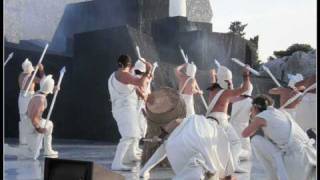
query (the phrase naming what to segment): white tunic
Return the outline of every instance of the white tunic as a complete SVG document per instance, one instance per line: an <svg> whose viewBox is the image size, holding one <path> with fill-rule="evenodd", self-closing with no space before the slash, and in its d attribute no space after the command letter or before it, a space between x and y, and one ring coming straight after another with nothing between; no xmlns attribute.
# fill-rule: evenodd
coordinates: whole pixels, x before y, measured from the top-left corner
<svg viewBox="0 0 320 180"><path fill-rule="evenodd" d="M249 124L250 115L250 111L252 104L252 99L250 98L245 98L245 99L235 102L232 106L232 110L230 119L230 123L234 128L237 133L238 136L241 137L242 132ZM241 138L241 140L242 148L248 151L252 150L251 149L250 144L250 138Z"/></svg>
<svg viewBox="0 0 320 180"><path fill-rule="evenodd" d="M315 128L317 131L317 95L312 93L307 93L303 98L296 108L296 119L295 117L296 122L300 125L302 129L306 131L307 130L311 128Z"/></svg>
<svg viewBox="0 0 320 180"><path fill-rule="evenodd" d="M30 101L34 94L34 91L30 91L20 90L18 101L18 105L20 117L19 126L19 138L20 144L26 144L27 142L25 132L26 121L27 117L26 113L28 108L28 105ZM28 75L24 77L21 88L24 89L26 86L27 81L30 76L31 75ZM26 93L26 96L23 95Z"/></svg>
<svg viewBox="0 0 320 180"><path fill-rule="evenodd" d="M18 100L19 113L21 114L25 114L27 111L28 106L29 102L34 94L34 91L27 91L26 96L24 96L24 95L26 91L24 90L20 90L20 92ZM30 76L31 75L26 75L23 80L21 88L23 89L25 88L27 84L26 84L28 79Z"/></svg>
<svg viewBox="0 0 320 180"><path fill-rule="evenodd" d="M194 105L194 99L193 95L181 94L181 96L183 99L185 103L186 107L186 117L190 116L191 115L195 114Z"/></svg>
<svg viewBox="0 0 320 180"><path fill-rule="evenodd" d="M146 136L147 130L147 121L143 113L143 109L145 109L145 104L144 100L138 100L138 115L139 123L141 138L144 138Z"/></svg>
<svg viewBox="0 0 320 180"><path fill-rule="evenodd" d="M217 152L218 144L221 143L219 140L226 142L222 135L218 132L224 131L218 127L216 122L212 120L207 119L203 116L195 115L191 115L183 120L181 124L175 129L169 137L166 144L166 148L167 156L174 171L176 175L180 177L180 178L185 177L186 169L187 169L196 173L199 172L199 169L195 168L201 166L205 171L209 171L212 173L217 173L217 175L223 177L224 175L224 168L223 161L220 161L219 156Z"/></svg>
<svg viewBox="0 0 320 180"><path fill-rule="evenodd" d="M129 84L124 84L119 81L115 78L115 73L112 73L108 81L108 87L112 104L112 113L117 123L119 131L122 137L131 137L140 138L141 134L138 117L138 106L137 101L138 103L138 98L134 86Z"/></svg>
<svg viewBox="0 0 320 180"><path fill-rule="evenodd" d="M262 128L265 136L279 148L283 153L283 158L286 169L290 180L315 179L316 163L316 151L312 145L311 141L306 134L300 127L291 117L287 112L276 109L272 107L268 107L268 109L258 114L257 117L263 118L268 125Z"/></svg>
<svg viewBox="0 0 320 180"><path fill-rule="evenodd" d="M179 92L181 97L182 97L185 103L186 107L186 117L190 116L191 115L195 114L194 105L194 98L192 93L192 95L184 94L183 93L184 90L186 86L190 81L191 79L192 81L192 77L189 77L185 82Z"/></svg>
<svg viewBox="0 0 320 180"><path fill-rule="evenodd" d="M229 141L231 151L230 153L225 150L224 152L229 158L228 161L232 161L231 165L228 169L229 172L233 172L235 169L239 167L239 163L240 159L239 159L241 151L242 151L240 138L232 126L228 121L228 116L226 113L222 112L211 112L212 110L215 106L215 102L217 102L221 96L223 94L224 90L220 90L214 97L209 105L206 115L208 117L210 116L217 119L219 122L219 126L221 126L224 130L228 138L228 143ZM227 147L224 147L224 149L227 149Z"/></svg>
<svg viewBox="0 0 320 180"><path fill-rule="evenodd" d="M288 113L290 114L293 119L296 119L296 108L285 108L282 110L284 110Z"/></svg>
<svg viewBox="0 0 320 180"><path fill-rule="evenodd" d="M36 131L34 125L33 127L32 120L28 117L27 116L25 123L25 137L27 141L27 145L26 156L34 157L37 152L38 146L39 144L40 146L39 150L40 149L42 148L42 143L41 134ZM40 122L40 126L46 128L48 132L44 133L50 135L52 134L53 125L52 121L48 120L47 119L47 123L45 119L41 119ZM47 100L43 94L36 94L32 97L44 97L44 109L48 108L47 107ZM40 143L40 144L37 143L41 142ZM45 125L46 123L46 126L43 125Z"/></svg>

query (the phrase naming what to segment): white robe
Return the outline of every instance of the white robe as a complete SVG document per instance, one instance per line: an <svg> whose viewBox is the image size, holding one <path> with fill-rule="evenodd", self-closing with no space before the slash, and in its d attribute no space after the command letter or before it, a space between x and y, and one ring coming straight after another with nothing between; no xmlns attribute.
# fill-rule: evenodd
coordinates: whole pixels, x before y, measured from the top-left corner
<svg viewBox="0 0 320 180"><path fill-rule="evenodd" d="M145 138L147 131L148 123L147 125L147 120L143 113L143 110L145 110L145 104L144 100L138 98L137 100L138 100L137 106L138 114L138 118L140 130L141 138ZM150 81L148 85L145 89L146 94L151 94L151 84L150 84L151 82ZM141 76L139 75L135 75L136 77L141 78Z"/></svg>
<svg viewBox="0 0 320 180"><path fill-rule="evenodd" d="M301 127L305 131L311 128L313 128L317 130L317 95L312 93L307 93L303 98L301 102L297 105L296 110L296 121Z"/></svg>
<svg viewBox="0 0 320 180"><path fill-rule="evenodd" d="M228 121L228 116L226 113L220 112L213 112L208 115L215 118L219 120L219 126L221 126L226 134L226 135L228 139L227 139L230 145L230 149L231 151L226 155L230 157L230 161L229 159L230 162L232 158L233 167L230 167L230 173L232 170L232 172L240 166L240 155L242 151L240 138L237 134L233 127ZM224 151L224 153L227 153L229 151Z"/></svg>
<svg viewBox="0 0 320 180"><path fill-rule="evenodd" d="M19 142L20 144L24 144L28 143L26 141L25 128L26 124L25 120L27 119L26 114L28 107L28 105L30 101L34 94L34 91L30 91L20 90L18 101L18 105L20 118L19 125ZM22 82L22 88L25 88L27 84L26 85L27 81L31 75L26 75L28 76L25 76ZM23 95L26 93L26 96Z"/></svg>
<svg viewBox="0 0 320 180"><path fill-rule="evenodd" d="M229 169L231 170L229 171L237 169L239 166L240 160L239 158L242 151L240 138L237 134L233 127L228 121L228 116L226 113L222 112L211 112L213 108L214 108L216 103L224 92L224 90L220 90L214 97L208 107L206 115L207 117L210 116L216 118L219 122L219 126L221 126L224 130L228 138L230 145L231 151L232 153L227 155L230 157L230 161L233 160L233 167ZM227 152L226 150L225 153Z"/></svg>
<svg viewBox="0 0 320 180"><path fill-rule="evenodd" d="M253 152L254 152L254 158L256 158L257 162L252 162L252 169L251 169L253 177L251 178L254 180L257 178L259 179L276 180L289 180L287 172L285 168L284 161L283 163L282 153L278 147L277 147L268 140L265 138L259 135L255 135L251 140ZM255 177L255 176L259 176L260 177Z"/></svg>
<svg viewBox="0 0 320 180"><path fill-rule="evenodd" d="M34 94L34 92L32 91L27 92L26 96L24 96L25 91L21 90L19 96L18 101L19 113L20 117L19 126L19 140L20 144L26 144L26 134L25 129L27 116L26 114L28 106L29 103L31 99Z"/></svg>
<svg viewBox="0 0 320 180"><path fill-rule="evenodd" d="M186 117L191 116L189 115L193 115L195 114L194 105L194 99L193 95L181 94L182 97L185 103L186 107Z"/></svg>
<svg viewBox="0 0 320 180"><path fill-rule="evenodd" d="M139 124L138 113L138 106L137 101L138 103L138 98L135 89L134 85L127 85L122 83L115 78L115 72L110 77L108 81L108 87L112 104L112 113L114 118L117 123L119 131L122 137L126 137L141 138L141 133Z"/></svg>
<svg viewBox="0 0 320 180"><path fill-rule="evenodd" d="M232 106L232 110L230 119L230 123L233 127L237 133L238 136L241 137L241 141L242 147L243 149L249 152L251 151L250 138L242 138L241 136L242 132L249 124L250 115L250 111L252 104L252 99L250 98L246 98L242 100L235 102Z"/></svg>
<svg viewBox="0 0 320 180"><path fill-rule="evenodd" d="M198 115L191 115L183 120L181 124L172 132L169 137L166 144L166 148L167 156L172 167L176 175L173 179L204 179L204 172L208 171L215 174L215 179L225 176L225 167L227 166L226 161L220 160L219 153L220 144L227 142L226 137L221 127L217 126L217 122ZM224 156L220 157L224 159Z"/></svg>
<svg viewBox="0 0 320 180"><path fill-rule="evenodd" d="M257 117L263 118L268 124L262 128L265 136L277 146L282 152L282 156L285 167L290 180L315 179L316 167L316 151L307 135L300 127L292 118L287 112L276 109L272 107L268 107L268 109L258 114Z"/></svg>
<svg viewBox="0 0 320 180"><path fill-rule="evenodd" d="M147 130L147 121L143 113L143 109L145 109L145 102L142 100L138 100L138 116L140 131L140 137L143 138L146 136Z"/></svg>
<svg viewBox="0 0 320 180"><path fill-rule="evenodd" d="M192 80L192 77L189 77L184 83L182 87L179 92L181 97L182 97L185 103L186 107L186 117L187 117L191 115L195 114L194 105L194 99L193 95L183 94L183 92L189 81Z"/></svg>
<svg viewBox="0 0 320 180"><path fill-rule="evenodd" d="M285 108L282 110L284 110L288 113L290 114L293 119L296 119L296 108Z"/></svg>

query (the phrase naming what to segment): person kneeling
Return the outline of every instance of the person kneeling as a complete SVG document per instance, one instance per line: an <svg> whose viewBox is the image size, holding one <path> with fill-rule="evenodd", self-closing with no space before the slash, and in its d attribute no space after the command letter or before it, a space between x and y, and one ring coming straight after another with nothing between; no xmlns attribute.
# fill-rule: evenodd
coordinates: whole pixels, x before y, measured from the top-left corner
<svg viewBox="0 0 320 180"><path fill-rule="evenodd" d="M273 101L271 98L265 95L262 95L255 98L252 103L251 112L252 123L242 132L242 137L247 137L255 135L256 132L260 130L264 136L262 142L261 138L254 138L252 145L254 152L261 164L263 164L266 172L274 172L278 172L278 178L269 173L266 175L273 179L288 179L293 180L312 179L316 179L316 150L312 145L312 141L297 123L292 118L286 111L272 107ZM267 152L266 149L275 149L275 146L279 151L274 150ZM275 166L276 170L269 170ZM286 168L281 168L282 164ZM255 147L258 143L259 147ZM277 152L277 154L271 153L273 152ZM280 167L282 170L278 171ZM259 143L255 142L259 140ZM283 174L287 174L284 177Z"/></svg>

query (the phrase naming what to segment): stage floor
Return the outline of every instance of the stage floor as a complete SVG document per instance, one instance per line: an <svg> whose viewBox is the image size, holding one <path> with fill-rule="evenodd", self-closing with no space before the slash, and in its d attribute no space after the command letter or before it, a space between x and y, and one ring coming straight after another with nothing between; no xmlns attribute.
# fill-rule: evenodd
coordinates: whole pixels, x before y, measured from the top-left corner
<svg viewBox="0 0 320 180"><path fill-rule="evenodd" d="M54 140L53 148L59 152L59 158L64 159L82 160L87 161L92 161L97 164L101 165L107 169L110 169L113 158L115 153L116 145L108 144L104 144L95 142L87 141L61 141L63 140L57 141ZM4 166L4 176L5 180L43 180L44 158L40 157L38 161L28 160L18 160L15 156L11 156L5 155ZM151 171L151 180L168 180L172 178L174 174L171 169L161 168L156 168ZM251 161L245 161L241 163L241 167L249 171L246 173L236 174L239 180L250 180L250 175ZM138 173L140 169L138 163L132 172L118 172L125 176L127 180L128 179L139 179ZM14 147L18 147L17 139L13 139L7 140L6 138L5 142Z"/></svg>

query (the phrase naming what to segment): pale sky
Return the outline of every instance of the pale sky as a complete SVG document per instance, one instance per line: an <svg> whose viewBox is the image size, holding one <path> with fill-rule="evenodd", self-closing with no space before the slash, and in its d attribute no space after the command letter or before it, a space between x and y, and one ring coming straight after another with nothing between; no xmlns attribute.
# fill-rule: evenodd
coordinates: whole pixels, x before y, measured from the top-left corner
<svg viewBox="0 0 320 180"><path fill-rule="evenodd" d="M245 30L247 39L259 34L259 60L266 61L269 56L272 55L274 50L284 50L292 44L297 43L304 43L309 44L314 48L316 48L316 39L317 35L316 26L317 22L316 13L316 0L211 0L213 7L213 17L212 21L213 25L213 32L228 32L229 28L230 22L238 20L245 24L248 24Z"/></svg>

